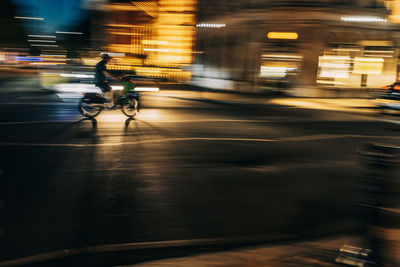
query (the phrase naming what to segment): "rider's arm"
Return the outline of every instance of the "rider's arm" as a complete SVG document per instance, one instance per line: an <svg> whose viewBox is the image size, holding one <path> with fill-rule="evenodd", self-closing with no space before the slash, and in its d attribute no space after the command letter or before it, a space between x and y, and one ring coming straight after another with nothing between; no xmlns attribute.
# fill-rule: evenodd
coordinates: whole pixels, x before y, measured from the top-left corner
<svg viewBox="0 0 400 267"><path fill-rule="evenodd" d="M107 71L103 71L103 73L104 75L114 79L116 80L120 80L120 77L114 75Z"/></svg>

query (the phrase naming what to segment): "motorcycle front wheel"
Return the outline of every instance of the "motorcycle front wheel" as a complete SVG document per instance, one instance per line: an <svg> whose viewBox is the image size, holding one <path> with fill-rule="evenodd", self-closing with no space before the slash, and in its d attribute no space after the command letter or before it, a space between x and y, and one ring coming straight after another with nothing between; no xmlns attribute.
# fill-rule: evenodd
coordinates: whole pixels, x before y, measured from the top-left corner
<svg viewBox="0 0 400 267"><path fill-rule="evenodd" d="M79 110L82 115L86 117L92 118L97 116L101 111L101 107L97 106L90 106L85 102L81 100L79 104Z"/></svg>
<svg viewBox="0 0 400 267"><path fill-rule="evenodd" d="M137 113L139 109L139 103L137 99L131 98L133 99L126 99L121 106L121 109L122 111L126 116L131 118L135 116Z"/></svg>

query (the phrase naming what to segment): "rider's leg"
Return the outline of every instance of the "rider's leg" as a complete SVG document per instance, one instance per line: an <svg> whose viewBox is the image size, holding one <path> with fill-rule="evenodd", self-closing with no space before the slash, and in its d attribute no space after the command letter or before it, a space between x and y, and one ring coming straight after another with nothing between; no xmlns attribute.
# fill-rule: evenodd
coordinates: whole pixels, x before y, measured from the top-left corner
<svg viewBox="0 0 400 267"><path fill-rule="evenodd" d="M113 92L113 97L114 101L117 101L118 103L118 99L123 96L124 92L121 90L115 90L111 91Z"/></svg>
<svg viewBox="0 0 400 267"><path fill-rule="evenodd" d="M112 106L114 105L113 92L111 91L109 91L105 93L105 97L110 100L109 105Z"/></svg>
<svg viewBox="0 0 400 267"><path fill-rule="evenodd" d="M106 83L107 84L104 84L102 89L104 93L106 98L110 101L109 103L109 107L115 106L114 105L113 94L112 89L110 85Z"/></svg>

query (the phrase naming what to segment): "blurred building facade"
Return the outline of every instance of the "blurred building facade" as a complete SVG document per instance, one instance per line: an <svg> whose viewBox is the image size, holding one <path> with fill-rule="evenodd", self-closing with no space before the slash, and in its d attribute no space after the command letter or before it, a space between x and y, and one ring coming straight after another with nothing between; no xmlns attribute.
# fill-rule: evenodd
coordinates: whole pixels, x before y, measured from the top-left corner
<svg viewBox="0 0 400 267"><path fill-rule="evenodd" d="M392 13L390 17L391 21L396 22L394 23L399 23L400 21L400 0L381 0L381 2L383 2L388 9L392 11Z"/></svg>
<svg viewBox="0 0 400 267"><path fill-rule="evenodd" d="M109 65L111 69L122 70L133 70L140 75L149 77L164 78L168 80L190 80L191 72L187 70L193 61L193 50L195 42L195 14L197 6L197 0L152 0L139 1L111 0L103 3L100 9L98 4L94 5L103 13L103 20L93 23L95 28L99 23L102 27L103 41L98 40L97 45L102 46L102 52L113 53L115 60ZM98 34L101 30L94 30L94 35Z"/></svg>
<svg viewBox="0 0 400 267"><path fill-rule="evenodd" d="M197 51L194 72L193 83L214 88L247 91L261 91L273 88L330 87L353 88L378 87L392 82L398 79L398 59L400 43L400 34L396 25L390 21L390 8L394 9L396 2L368 0L325 0L303 1L275 0L265 1L251 0L220 3L206 0L199 0ZM224 5L224 15L216 15L217 5Z"/></svg>

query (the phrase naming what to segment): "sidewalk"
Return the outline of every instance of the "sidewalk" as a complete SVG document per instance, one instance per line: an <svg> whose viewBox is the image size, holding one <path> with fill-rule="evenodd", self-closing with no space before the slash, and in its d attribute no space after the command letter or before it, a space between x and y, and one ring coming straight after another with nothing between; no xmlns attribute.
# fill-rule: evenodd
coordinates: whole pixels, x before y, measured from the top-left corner
<svg viewBox="0 0 400 267"><path fill-rule="evenodd" d="M370 88L345 88L341 89L325 88L314 89L300 88L293 89L288 93L298 92L297 94L285 95L277 91L267 91L259 94L238 92L226 90L215 90L191 85L179 84L174 86L181 91L172 90L173 85L166 86L160 91L160 95L188 99L196 99L211 102L217 102L222 104L235 105L240 105L244 107L259 108L267 108L271 106L281 105L301 108L331 110L350 112L375 113L378 106L373 102L372 95L373 90ZM318 91L320 94L313 93L313 91ZM316 97L318 95L321 97Z"/></svg>
<svg viewBox="0 0 400 267"><path fill-rule="evenodd" d="M376 113L377 106L371 99L353 98L307 98L293 97L271 96L245 94L230 92L196 91L186 91L163 90L154 94L150 94L154 96L167 97L197 101L204 101L212 103L239 106L247 108L269 108L272 106L284 106L301 108L327 110L332 110L348 112L367 113Z"/></svg>
<svg viewBox="0 0 400 267"><path fill-rule="evenodd" d="M188 266L205 267L217 266L220 267L234 267L238 266L245 267L279 267L294 266L302 267L306 266L321 267L360 266L366 267L371 266L377 266L373 259L367 256L370 252L367 247L363 246L367 240L359 236L352 236L340 236L309 241L304 241L282 244L267 244L254 247L211 253L205 253L179 258L172 258L147 262L134 266L141 267L184 267ZM381 233L381 255L384 260L384 266L400 266L400 247L398 241L400 237L400 230L391 228L374 229Z"/></svg>
<svg viewBox="0 0 400 267"><path fill-rule="evenodd" d="M264 266L273 267L298 266L332 267L343 266L335 262L340 249L344 244L351 244L360 242L359 238L355 237L336 237L338 238L325 239L287 244L258 246L258 247L243 249L237 249L232 251L209 253L179 258L174 258L148 262L136 265L134 266L143 267L162 267L166 266L183 267L189 266L204 267L218 266L219 267L234 267L238 266L249 267L260 267Z"/></svg>

